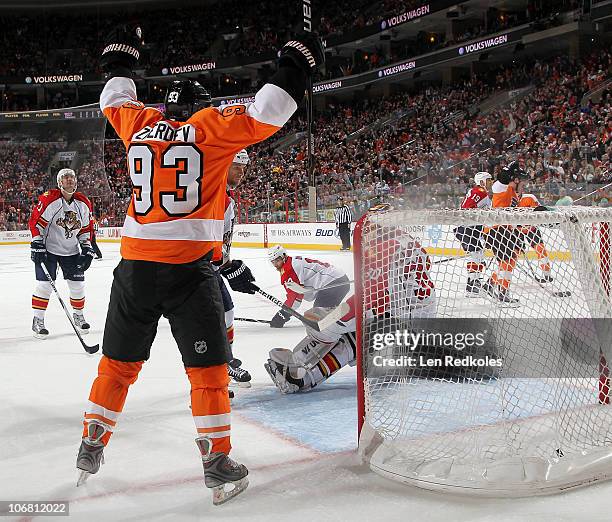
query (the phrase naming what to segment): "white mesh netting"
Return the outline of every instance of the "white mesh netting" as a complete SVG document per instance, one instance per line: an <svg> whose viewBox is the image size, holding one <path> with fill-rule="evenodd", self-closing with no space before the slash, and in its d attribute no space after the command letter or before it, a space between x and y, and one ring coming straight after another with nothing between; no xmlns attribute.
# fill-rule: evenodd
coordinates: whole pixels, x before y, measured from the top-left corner
<svg viewBox="0 0 612 522"><path fill-rule="evenodd" d="M544 212L521 209L417 211L372 213L365 217L356 236L356 279L361 309L359 329L364 422L360 437L360 451L373 470L398 480L427 488L492 495L529 495L553 492L591 482L612 475L612 406L608 404L608 360L612 360L609 253L612 210L573 207ZM417 343L412 336L422 333Z"/></svg>

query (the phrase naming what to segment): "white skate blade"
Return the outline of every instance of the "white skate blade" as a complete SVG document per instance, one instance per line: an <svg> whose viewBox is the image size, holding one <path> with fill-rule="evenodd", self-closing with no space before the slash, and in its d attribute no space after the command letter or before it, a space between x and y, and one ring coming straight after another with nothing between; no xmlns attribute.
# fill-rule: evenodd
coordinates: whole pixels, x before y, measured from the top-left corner
<svg viewBox="0 0 612 522"><path fill-rule="evenodd" d="M82 470L78 470L79 473L76 485L76 487L78 487L84 484L88 479L91 475L91 473Z"/></svg>
<svg viewBox="0 0 612 522"><path fill-rule="evenodd" d="M82 329L77 327L78 330L81 335L83 335L83 336L88 334L90 330L88 329Z"/></svg>
<svg viewBox="0 0 612 522"><path fill-rule="evenodd" d="M219 486L212 488L213 498L213 505L219 505L227 502L244 491L249 486L248 477L246 477L234 482L229 482ZM227 491L225 490L225 486L233 486L233 488Z"/></svg>
<svg viewBox="0 0 612 522"><path fill-rule="evenodd" d="M37 339L44 340L45 340L50 336L47 334L41 334L33 332L33 337Z"/></svg>
<svg viewBox="0 0 612 522"><path fill-rule="evenodd" d="M245 382L241 382L235 381L232 379L229 384L229 387L236 388L234 387L245 388L249 388L252 386L250 381Z"/></svg>

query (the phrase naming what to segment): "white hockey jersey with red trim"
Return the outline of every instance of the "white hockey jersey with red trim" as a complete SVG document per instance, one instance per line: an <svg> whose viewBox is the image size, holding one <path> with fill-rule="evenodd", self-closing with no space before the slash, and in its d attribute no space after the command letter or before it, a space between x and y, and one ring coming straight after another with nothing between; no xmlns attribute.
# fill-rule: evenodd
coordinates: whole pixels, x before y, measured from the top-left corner
<svg viewBox="0 0 612 522"><path fill-rule="evenodd" d="M70 201L65 200L59 189L54 189L41 195L38 203L33 210L29 222L29 227L33 239L42 239L48 252L61 256L68 256L80 253L79 243L89 245L91 238L93 227L91 212L92 207L89 199L79 192L75 193Z"/></svg>
<svg viewBox="0 0 612 522"><path fill-rule="evenodd" d="M296 301L301 302L302 294L299 294L290 289L286 284L290 281L304 287L316 289L320 289L330 284L334 281L346 275L342 270L330 264L311 258L304 258L300 256L288 256L281 270L281 283L285 288L287 292L287 298L285 302L287 306L292 307Z"/></svg>

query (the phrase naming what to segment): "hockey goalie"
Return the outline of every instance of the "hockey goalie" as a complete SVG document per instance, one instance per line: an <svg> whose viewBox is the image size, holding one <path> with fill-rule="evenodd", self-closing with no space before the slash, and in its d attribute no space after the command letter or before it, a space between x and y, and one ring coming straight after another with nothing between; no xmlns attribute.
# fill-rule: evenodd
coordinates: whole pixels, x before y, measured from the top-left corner
<svg viewBox="0 0 612 522"><path fill-rule="evenodd" d="M281 393L287 394L310 390L325 381L343 367L347 365L354 365L356 358L355 329L355 313L354 295L341 305L348 312L328 328L318 331L306 326L307 335L291 350L280 348L274 348L269 353L269 358L264 367ZM305 314L306 318L317 321L321 320L331 311L325 308L315 307Z"/></svg>
<svg viewBox="0 0 612 522"><path fill-rule="evenodd" d="M368 237L372 237L364 245L364 307L366 320L375 320L386 317L396 317L404 319L436 317L435 286L430 276L431 262L429 256L416 239L399 228L381 228L369 230ZM271 350L265 367L273 381L282 393L292 393L310 390L325 381L346 365L354 365L356 360L355 333L356 329L355 295L340 305L345 313L340 319L320 332L306 326L307 336L299 342L293 350L278 348ZM334 310L314 308L305 314L306 318L319 321ZM370 212L387 210L386 205L383 209L373 208Z"/></svg>

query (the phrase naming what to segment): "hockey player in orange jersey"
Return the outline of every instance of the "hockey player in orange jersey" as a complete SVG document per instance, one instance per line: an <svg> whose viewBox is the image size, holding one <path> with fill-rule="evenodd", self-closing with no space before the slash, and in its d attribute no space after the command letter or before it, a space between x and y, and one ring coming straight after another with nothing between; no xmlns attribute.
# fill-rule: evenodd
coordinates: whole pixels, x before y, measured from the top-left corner
<svg viewBox="0 0 612 522"><path fill-rule="evenodd" d="M546 247L545 247L541 233L538 228L534 226L524 227L522 230L528 243L535 251L537 255L540 272L533 277L540 283L548 283L553 281L551 274L551 266ZM535 210L547 210L546 207L542 206L536 196L523 193L524 182L520 182L518 189L519 199L518 208L531 208Z"/></svg>
<svg viewBox="0 0 612 522"><path fill-rule="evenodd" d="M508 225L498 225L490 229L486 237L486 242L493 252L498 262L498 271L494 272L489 280L483 285L483 289L492 297L503 304L518 304L518 299L511 297L509 292L513 271L516 265L517 258L523 247L523 234L518 228ZM513 207L518 204L518 196L516 190L520 182L526 175L515 160L502 169L492 187L493 196L492 203L492 208L504 208Z"/></svg>
<svg viewBox="0 0 612 522"><path fill-rule="evenodd" d="M148 359L160 316L168 318L191 385L191 408L198 435L196 442L201 453L206 487L213 488L213 502L217 504L228 500L245 489L248 483L246 467L230 459L230 410L227 363L230 357L220 290L210 262L221 259L227 172L236 153L247 146L270 137L287 122L303 98L310 77L324 60L323 46L317 36L310 33L283 46L280 52L277 71L257 93L253 103L204 108L205 89L195 81L186 80L172 83L166 93L166 115L138 101L131 71L138 61L141 45L141 28L120 27L111 34L102 53L101 66L110 76L100 96L100 105L104 114L126 146L129 172L134 189L122 232L121 261L115 270L103 339L103 353L85 414L83 437L77 458L80 483L99 470L105 448L120 416L130 385L136 381L143 364ZM231 289L254 294L252 273L239 261L234 261L223 270Z"/></svg>

